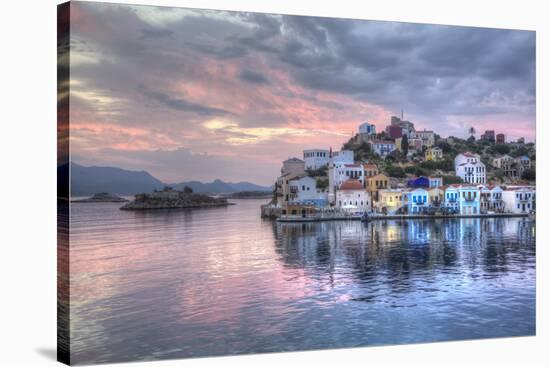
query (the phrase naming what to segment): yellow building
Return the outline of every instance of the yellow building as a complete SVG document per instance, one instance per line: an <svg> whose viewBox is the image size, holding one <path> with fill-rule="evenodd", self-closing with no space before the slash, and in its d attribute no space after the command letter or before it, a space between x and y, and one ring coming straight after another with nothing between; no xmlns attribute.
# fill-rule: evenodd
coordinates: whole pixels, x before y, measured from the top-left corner
<svg viewBox="0 0 550 367"><path fill-rule="evenodd" d="M390 181L389 177L383 174L380 174L367 178L366 179L366 190L371 193L371 197L373 201L378 201L378 190L387 189L389 186L389 181Z"/></svg>
<svg viewBox="0 0 550 367"><path fill-rule="evenodd" d="M400 208L403 206L402 194L402 190L398 189L382 189L378 191L378 200L375 204L376 209L378 213L392 214L396 212Z"/></svg>
<svg viewBox="0 0 550 367"><path fill-rule="evenodd" d="M429 198L429 205L433 207L440 207L443 202L445 193L444 189L435 187L437 188L432 188L428 190Z"/></svg>
<svg viewBox="0 0 550 367"><path fill-rule="evenodd" d="M439 160L443 158L443 152L440 148L436 147L431 147L433 148L428 148L425 153L425 159L429 161L432 160L434 161Z"/></svg>

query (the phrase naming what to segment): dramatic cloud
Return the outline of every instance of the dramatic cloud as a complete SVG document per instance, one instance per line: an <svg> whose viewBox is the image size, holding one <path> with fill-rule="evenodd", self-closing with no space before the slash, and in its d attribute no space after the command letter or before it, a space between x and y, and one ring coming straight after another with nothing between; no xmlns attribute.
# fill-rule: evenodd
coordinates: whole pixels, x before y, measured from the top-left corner
<svg viewBox="0 0 550 367"><path fill-rule="evenodd" d="M301 156L302 148L331 147L338 149L357 129L357 125L365 121L374 122L380 131L387 125L391 115L405 111L405 117L421 128L433 129L441 135L466 136L469 126L503 132L511 139L523 136L530 140L535 138L535 33L524 31L323 18L94 3L72 3L71 8L71 149L74 159L86 163L146 169L166 181L225 179L235 181L247 180L269 185L277 174L281 161L291 156Z"/></svg>

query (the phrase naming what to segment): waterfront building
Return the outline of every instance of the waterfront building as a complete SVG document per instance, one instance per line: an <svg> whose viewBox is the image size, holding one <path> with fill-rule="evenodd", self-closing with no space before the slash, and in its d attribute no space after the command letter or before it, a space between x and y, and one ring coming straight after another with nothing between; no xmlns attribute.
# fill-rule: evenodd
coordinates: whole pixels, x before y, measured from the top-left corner
<svg viewBox="0 0 550 367"><path fill-rule="evenodd" d="M297 179L307 176L305 172L299 173L293 173L289 172L282 175L277 179L276 187L277 195L277 205L280 207L286 207L291 199L290 182Z"/></svg>
<svg viewBox="0 0 550 367"><path fill-rule="evenodd" d="M505 135L501 133L500 133L496 135L496 144L505 144Z"/></svg>
<svg viewBox="0 0 550 367"><path fill-rule="evenodd" d="M429 206L433 208L439 208L443 206L444 206L445 193L444 189L438 186L439 187L433 187L428 190L429 198Z"/></svg>
<svg viewBox="0 0 550 367"><path fill-rule="evenodd" d="M328 203L328 190L317 188L316 181L313 177L305 176L301 177L297 177L289 181L288 185L289 187L289 197L287 205L312 205L316 207L325 207Z"/></svg>
<svg viewBox="0 0 550 367"><path fill-rule="evenodd" d="M476 186L464 185L460 185L458 188L458 206L459 214L464 215L475 215L480 214L480 190Z"/></svg>
<svg viewBox="0 0 550 367"><path fill-rule="evenodd" d="M450 185L446 187L445 188L444 205L447 209L450 212L454 213L458 213L459 209L458 198L459 192L458 194L458 189L459 185Z"/></svg>
<svg viewBox="0 0 550 367"><path fill-rule="evenodd" d="M415 131L415 137L422 140L424 146L431 147L435 144L435 133L432 131L424 129L424 130L419 131Z"/></svg>
<svg viewBox="0 0 550 367"><path fill-rule="evenodd" d="M336 191L347 179L355 179L364 185L365 181L364 172L364 168L362 164L357 164L353 163L353 151L342 150L335 155L332 156L328 166L328 177L329 181L328 190L328 201L330 205L334 205L336 200ZM351 152L351 163L344 163L350 161L350 154L347 152Z"/></svg>
<svg viewBox="0 0 550 367"><path fill-rule="evenodd" d="M478 188L480 191L480 209L482 213L487 213L488 211L501 212L504 210L504 203L502 199L502 188L497 185L479 185Z"/></svg>
<svg viewBox="0 0 550 367"><path fill-rule="evenodd" d="M426 213L428 209L429 205L429 194L427 190L423 188L410 188L405 191L403 195L405 202L407 206L407 210L409 214L419 214Z"/></svg>
<svg viewBox="0 0 550 367"><path fill-rule="evenodd" d="M330 153L329 150L321 149L310 149L303 151L303 157L304 161L305 169L315 170L328 165L330 157L329 158Z"/></svg>
<svg viewBox="0 0 550 367"><path fill-rule="evenodd" d="M336 207L341 210L369 212L371 211L371 202L369 193L364 189L363 185L359 180L353 179L349 179L342 184L338 189L336 193Z"/></svg>
<svg viewBox="0 0 550 367"><path fill-rule="evenodd" d="M366 122L360 125L358 130L359 134L373 135L376 134L376 126L373 124Z"/></svg>
<svg viewBox="0 0 550 367"><path fill-rule="evenodd" d="M502 192L502 199L504 203L504 211L506 212L518 214L523 213L528 213L535 210L536 206L535 189L532 187L527 186L513 187L509 186L504 190Z"/></svg>
<svg viewBox="0 0 550 367"><path fill-rule="evenodd" d="M366 178L366 190L370 193L373 200L378 202L379 198L378 191L383 189L387 189L389 186L390 178L383 174L378 174L378 175Z"/></svg>
<svg viewBox="0 0 550 367"><path fill-rule="evenodd" d="M458 154L455 158L455 172L456 176L460 177L464 182L471 184L486 184L486 169L485 164L482 163L479 155L468 152L462 154Z"/></svg>
<svg viewBox="0 0 550 367"><path fill-rule="evenodd" d="M434 161L441 160L443 157L443 152L441 148L437 147L430 147L432 148L428 148L425 153L425 159L428 161Z"/></svg>
<svg viewBox="0 0 550 367"><path fill-rule="evenodd" d="M396 214L404 205L402 197L403 193L402 189L391 189L382 189L378 190L378 201L373 202L377 212L387 214Z"/></svg>
<svg viewBox="0 0 550 367"><path fill-rule="evenodd" d="M384 158L389 154L395 150L396 150L396 146L394 142L390 141L376 140L374 140L370 142L370 144L373 152L374 152L380 156L380 157Z"/></svg>
<svg viewBox="0 0 550 367"><path fill-rule="evenodd" d="M379 172L378 167L376 164L368 163L363 165L364 170L364 174L365 178L376 176Z"/></svg>

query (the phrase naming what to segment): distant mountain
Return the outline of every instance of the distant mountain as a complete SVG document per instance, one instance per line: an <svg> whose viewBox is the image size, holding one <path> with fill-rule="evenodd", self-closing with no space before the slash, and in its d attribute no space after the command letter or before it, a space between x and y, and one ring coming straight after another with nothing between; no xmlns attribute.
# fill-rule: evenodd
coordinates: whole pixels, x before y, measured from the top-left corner
<svg viewBox="0 0 550 367"><path fill-rule="evenodd" d="M194 192L201 193L232 193L244 191L272 191L272 187L266 186L262 186L254 184L249 182L227 183L217 179L210 183L204 183L197 181L182 182L177 184L171 185L174 189L181 190L186 186L188 186L192 188Z"/></svg>
<svg viewBox="0 0 550 367"><path fill-rule="evenodd" d="M249 182L227 183L218 179L209 183L203 183L199 181L192 181L173 184L166 184L156 178L145 171L134 171L113 167L86 167L75 163L71 163L71 196L90 196L96 193L105 192L122 195L132 195L145 192L151 192L156 189L159 190L166 186L170 186L177 190L182 190L186 186L191 187L195 193L223 193L228 194L243 191L271 191L272 187L257 185Z"/></svg>
<svg viewBox="0 0 550 367"><path fill-rule="evenodd" d="M71 196L87 196L101 192L105 192L122 195L131 195L143 192L150 192L156 189L161 189L166 185L145 171L134 171L113 167L85 167L71 162Z"/></svg>

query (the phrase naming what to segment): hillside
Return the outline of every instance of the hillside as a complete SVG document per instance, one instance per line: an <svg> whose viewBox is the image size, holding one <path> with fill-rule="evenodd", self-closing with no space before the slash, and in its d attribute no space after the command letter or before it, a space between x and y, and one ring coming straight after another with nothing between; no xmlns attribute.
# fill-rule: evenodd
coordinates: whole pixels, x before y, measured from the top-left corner
<svg viewBox="0 0 550 367"><path fill-rule="evenodd" d="M271 187L257 185L249 182L228 183L218 179L209 183L205 183L198 181L191 181L172 184L165 183L145 171L135 171L123 169L115 167L86 167L75 163L71 163L71 196L89 196L101 192L107 192L120 195L134 195L140 193L146 193L162 189L166 186L170 186L177 190L183 190L184 186L189 186L197 193L223 193L227 194L244 191L272 191Z"/></svg>

